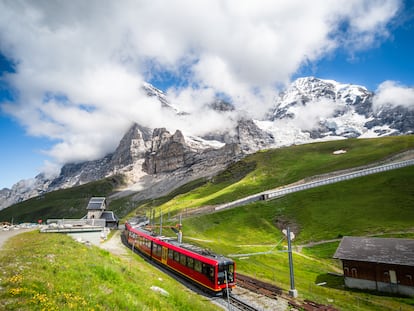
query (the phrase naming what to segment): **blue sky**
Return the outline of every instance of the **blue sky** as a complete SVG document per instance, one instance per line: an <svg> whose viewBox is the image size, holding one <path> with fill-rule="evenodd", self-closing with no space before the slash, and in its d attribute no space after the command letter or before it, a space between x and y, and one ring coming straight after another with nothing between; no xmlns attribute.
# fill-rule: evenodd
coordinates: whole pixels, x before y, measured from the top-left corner
<svg viewBox="0 0 414 311"><path fill-rule="evenodd" d="M363 85L374 92L386 81L393 81L394 87L411 92L414 85L414 10L413 1L386 0L382 1L360 0L334 1L328 7L325 1L264 1L259 4L248 1L161 1L155 0L139 5L125 0L116 5L110 1L70 1L60 3L28 1L0 3L0 141L1 145L0 166L0 188L9 187L20 180L32 178L42 171L55 173L63 163L96 159L113 150L132 121L149 126L164 126L164 122L172 128L181 126L176 121L160 118L158 109L139 92L137 86L147 80L168 93L172 102L182 105L183 109L195 111L216 94L222 94L244 109L264 113L281 86L298 77L310 75L342 82ZM204 131L211 120L198 121L194 127L204 125Z"/></svg>

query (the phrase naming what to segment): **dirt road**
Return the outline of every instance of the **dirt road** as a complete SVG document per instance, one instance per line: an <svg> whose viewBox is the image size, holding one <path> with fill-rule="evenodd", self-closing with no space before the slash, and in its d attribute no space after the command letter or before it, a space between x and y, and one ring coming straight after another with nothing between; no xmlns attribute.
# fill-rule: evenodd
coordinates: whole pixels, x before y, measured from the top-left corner
<svg viewBox="0 0 414 311"><path fill-rule="evenodd" d="M36 229L9 229L11 230L4 231L0 231L0 249L2 249L5 242L10 238L21 233L31 231Z"/></svg>
<svg viewBox="0 0 414 311"><path fill-rule="evenodd" d="M112 236L111 238L106 241L102 243L100 243L99 247L106 250L115 255L123 257L130 255L130 252L125 245L122 244L120 234L121 236L122 231L121 230L117 230Z"/></svg>

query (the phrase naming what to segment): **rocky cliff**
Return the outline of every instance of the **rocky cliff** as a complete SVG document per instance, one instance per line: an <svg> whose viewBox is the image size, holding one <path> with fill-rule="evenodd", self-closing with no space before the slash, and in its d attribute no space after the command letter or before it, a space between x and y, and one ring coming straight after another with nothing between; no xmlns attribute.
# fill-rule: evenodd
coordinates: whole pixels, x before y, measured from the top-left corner
<svg viewBox="0 0 414 311"><path fill-rule="evenodd" d="M42 173L32 179L18 182L10 189L0 189L0 209L42 193L86 183L116 174L124 175L129 188L140 198L157 197L194 178L212 175L244 155L263 149L322 140L356 137L364 138L391 135L412 134L414 130L414 109L400 106L373 107L374 93L361 86L341 83L334 81L308 77L297 79L276 98L274 104L262 120L247 119L244 113L239 114L235 105L219 99L204 108L229 117L229 124L236 124L233 128L223 131L206 132L202 137L184 133L179 128L172 134L164 128L151 129L134 123L121 139L119 145L113 152L100 159L79 163L65 164L56 178L48 179ZM166 95L148 83L142 87L150 97L157 97L167 114L175 114L183 120L190 114L170 104Z"/></svg>

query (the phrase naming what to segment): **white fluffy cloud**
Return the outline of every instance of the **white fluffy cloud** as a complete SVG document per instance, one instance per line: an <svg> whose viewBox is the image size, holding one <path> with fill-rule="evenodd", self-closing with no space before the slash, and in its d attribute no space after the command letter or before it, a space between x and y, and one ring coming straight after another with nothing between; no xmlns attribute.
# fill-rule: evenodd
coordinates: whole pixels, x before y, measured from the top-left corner
<svg viewBox="0 0 414 311"><path fill-rule="evenodd" d="M378 88L374 97L373 102L374 109L380 109L385 106L400 106L412 109L414 109L414 88L401 85L394 81L384 81Z"/></svg>
<svg viewBox="0 0 414 311"><path fill-rule="evenodd" d="M380 38L387 37L387 25L396 15L401 4L399 0L320 0L308 1L296 0L274 1L226 0L122 1L43 1L0 1L0 52L15 63L16 72L4 77L18 94L15 102L2 105L4 110L18 119L31 135L45 136L59 141L48 153L59 163L97 158L114 149L121 136L132 122L136 121L144 125L159 126L178 126L176 121L161 115L159 103L146 97L140 88L142 82L168 71L170 75L185 73L186 87L169 89L173 101L187 110L198 111L217 93L223 94L248 113L259 115L271 104L276 92L275 86L287 83L292 75L304 64L317 60L331 53L341 45L353 50L367 48ZM218 115L205 114L185 127L201 133L210 124L218 124Z"/></svg>

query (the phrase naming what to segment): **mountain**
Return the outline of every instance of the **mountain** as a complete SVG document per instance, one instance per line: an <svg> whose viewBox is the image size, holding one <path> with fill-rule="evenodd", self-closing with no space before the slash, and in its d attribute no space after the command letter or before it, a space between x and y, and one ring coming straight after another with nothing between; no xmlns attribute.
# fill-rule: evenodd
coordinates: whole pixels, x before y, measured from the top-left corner
<svg viewBox="0 0 414 311"><path fill-rule="evenodd" d="M335 81L318 79L313 77L307 77L298 79L279 95L274 106L268 114L266 120L261 121L261 127L274 134L279 144L285 141L289 143L303 143L318 139L357 138L366 138L393 135L413 134L414 126L414 110L410 110L401 106L394 107L390 106L379 109L373 106L374 93L361 86L349 84L343 84Z"/></svg>
<svg viewBox="0 0 414 311"><path fill-rule="evenodd" d="M211 176L245 155L263 149L334 139L380 137L378 136L412 134L414 130L414 110L399 106L373 107L374 93L361 86L341 83L331 80L324 80L312 77L298 78L276 98L273 105L262 120L254 120L239 112L234 105L223 100L217 100L203 108L228 116L230 123L235 125L231 130L208 132L201 136L184 133L178 128L173 134L163 128L148 128L134 123L121 139L119 145L113 152L100 159L79 163L70 163L63 166L59 175L53 179L41 174L30 180L22 180L9 189L0 189L0 209L46 192L79 185L116 174L121 174L125 177L126 187L124 193L136 193L136 199L146 199L156 197L167 193L175 188L196 178ZM165 112L184 118L191 115L170 104L166 95L152 85L146 83L142 86L148 96L157 98Z"/></svg>

